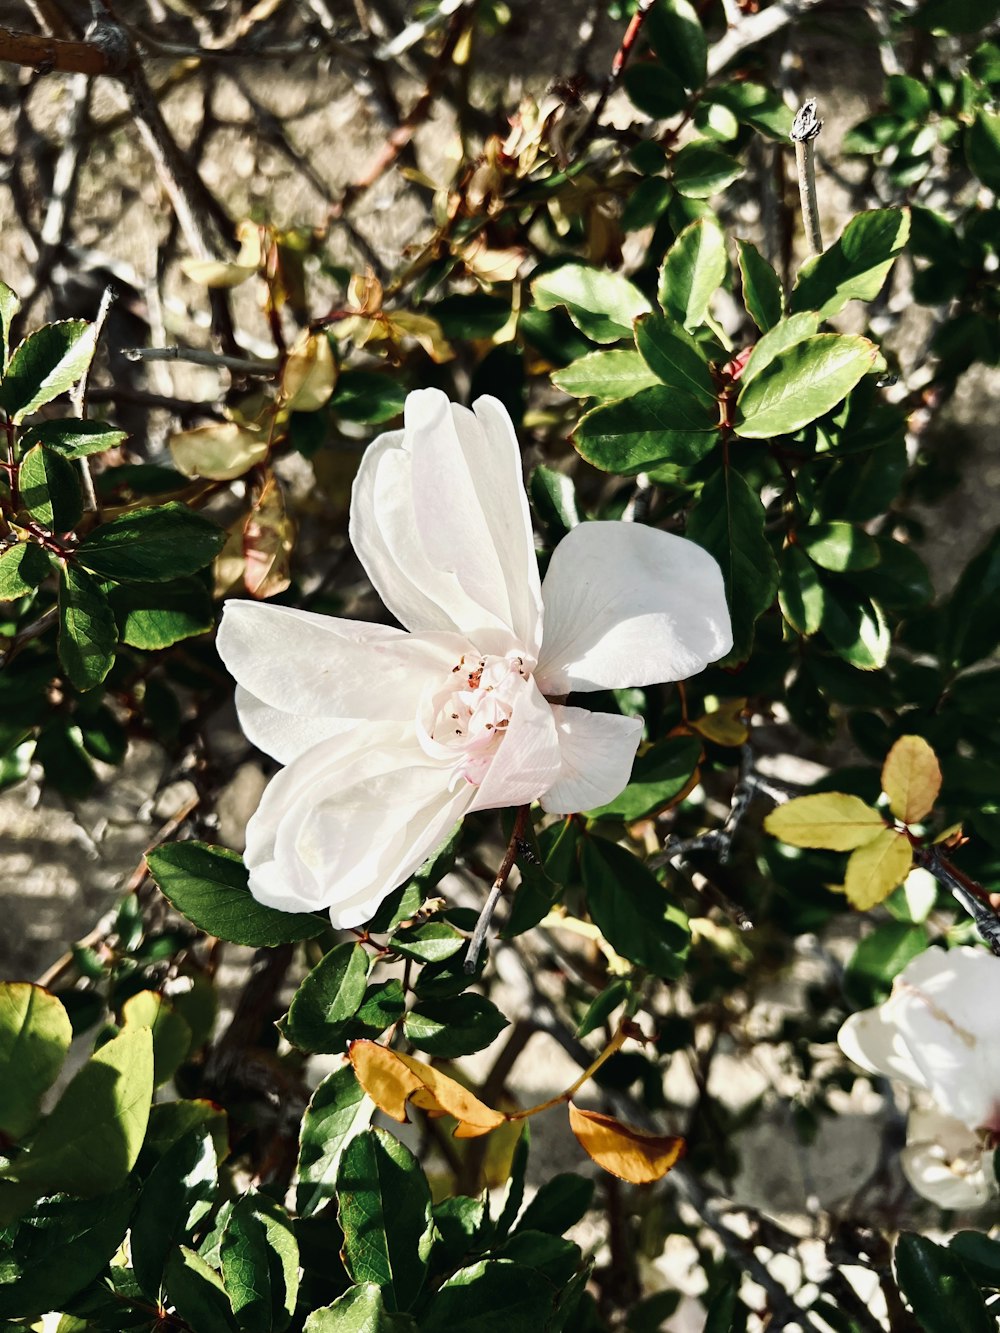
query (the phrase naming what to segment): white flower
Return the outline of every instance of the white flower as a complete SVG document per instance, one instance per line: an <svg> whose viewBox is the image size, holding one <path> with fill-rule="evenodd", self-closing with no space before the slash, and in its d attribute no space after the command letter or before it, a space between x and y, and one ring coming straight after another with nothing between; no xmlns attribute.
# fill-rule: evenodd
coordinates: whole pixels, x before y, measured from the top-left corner
<svg viewBox="0 0 1000 1333"><path fill-rule="evenodd" d="M1000 960L981 949L965 945L947 952L932 947L913 959L895 979L891 995L884 1005L855 1014L844 1023L837 1037L844 1054L867 1071L896 1079L934 1103L933 1108L912 1111L901 1165L915 1190L946 1208L976 1207L996 1192L990 1158L1000 1138Z"/></svg>
<svg viewBox="0 0 1000 1333"><path fill-rule="evenodd" d="M628 687L687 678L730 650L732 638L721 573L713 558L690 541L638 524L586 521L559 543L540 584L517 440L505 409L493 398L478 399L474 412L451 404L440 390L422 390L406 397L404 430L382 434L366 450L354 485L349 523L353 547L388 609L411 632L247 601L228 601L219 636L219 653L236 680L239 717L247 738L286 766L269 784L248 827L245 858L256 899L289 912L328 908L335 927L357 926L436 849L458 818L473 811L540 801L547 811L566 813L607 803L628 783L642 721L561 704L568 692Z"/></svg>

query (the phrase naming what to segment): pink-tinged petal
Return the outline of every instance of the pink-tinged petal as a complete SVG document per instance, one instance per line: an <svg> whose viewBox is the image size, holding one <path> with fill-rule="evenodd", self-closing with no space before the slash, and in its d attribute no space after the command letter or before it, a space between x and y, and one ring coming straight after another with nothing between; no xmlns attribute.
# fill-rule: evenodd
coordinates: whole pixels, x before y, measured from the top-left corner
<svg viewBox="0 0 1000 1333"><path fill-rule="evenodd" d="M527 678L517 692L506 733L469 808L479 810L521 805L538 799L558 777L561 765L559 743L552 706L544 698L533 680Z"/></svg>
<svg viewBox="0 0 1000 1333"><path fill-rule="evenodd" d="M532 650L515 629L515 619L531 629L523 606L531 600L531 589L519 583L509 595L507 569L517 554L500 552L480 495L505 468L489 454L496 447L467 412L463 416L439 390L420 390L407 395L404 431L381 435L366 450L352 491L350 539L378 594L400 622L413 631L456 630L473 639L479 651L502 654L510 650ZM485 447L471 448L470 420ZM462 435L469 447L463 447L455 421L462 415ZM472 472L483 466L483 477L476 482ZM526 537L517 525L519 551ZM522 500L513 513L523 518ZM491 513L500 502L491 501Z"/></svg>
<svg viewBox="0 0 1000 1333"><path fill-rule="evenodd" d="M292 713L265 703L238 684L235 693L236 710L243 733L253 745L282 764L287 765L317 744L366 724L354 719L347 720Z"/></svg>
<svg viewBox="0 0 1000 1333"><path fill-rule="evenodd" d="M430 683L445 676L469 644L455 635L410 635L398 629L326 616L272 604L231 600L226 603L218 637L218 651L231 675L255 698L278 710L303 717L413 721L421 695Z"/></svg>
<svg viewBox="0 0 1000 1333"><path fill-rule="evenodd" d="M561 768L557 780L541 799L542 808L551 813L568 814L596 808L614 799L628 783L643 727L641 719L594 712L573 707L553 705L560 750Z"/></svg>
<svg viewBox="0 0 1000 1333"><path fill-rule="evenodd" d="M884 1006L859 1012L848 1018L838 1031L838 1042L844 1054L852 1061L870 1073L900 1080L913 1088L926 1089L926 1082L922 1072L895 1024L885 1019Z"/></svg>
<svg viewBox="0 0 1000 1333"><path fill-rule="evenodd" d="M317 745L282 771L271 781L248 827L246 855L251 893L262 902L285 911L328 909L336 926L358 925L372 915L381 900L408 877L440 842L468 805L474 790L468 783L449 791L449 769L428 763L402 734L390 745L385 730L365 740L362 729Z"/></svg>
<svg viewBox="0 0 1000 1333"><path fill-rule="evenodd" d="M693 542L640 524L620 522L586 522L572 529L554 550L542 587L544 610L544 636L536 677L544 694L565 694L573 690L620 688L687 679L727 653L732 645L732 632L721 571L713 557Z"/></svg>

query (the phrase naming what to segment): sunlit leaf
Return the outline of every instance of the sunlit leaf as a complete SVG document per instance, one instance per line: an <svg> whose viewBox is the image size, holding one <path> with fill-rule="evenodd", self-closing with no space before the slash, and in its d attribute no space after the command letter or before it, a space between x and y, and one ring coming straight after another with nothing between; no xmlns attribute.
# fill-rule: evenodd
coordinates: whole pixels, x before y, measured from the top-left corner
<svg viewBox="0 0 1000 1333"><path fill-rule="evenodd" d="M407 1122L406 1105L408 1101L433 1115L450 1115L459 1121L454 1137L469 1138L486 1134L506 1121L503 1114L488 1107L461 1085L425 1063L367 1040L351 1042L349 1056L360 1084L383 1112L399 1122Z"/></svg>
<svg viewBox="0 0 1000 1333"><path fill-rule="evenodd" d="M868 844L886 829L885 822L879 812L854 795L836 792L822 792L795 798L780 805L765 818L764 827L769 834L792 846L840 851L850 851Z"/></svg>
<svg viewBox="0 0 1000 1333"><path fill-rule="evenodd" d="M895 742L886 758L882 771L882 787L889 799L890 808L896 817L907 824L920 822L931 812L940 791L942 780L941 769L934 751L925 739L915 735L904 735Z"/></svg>
<svg viewBox="0 0 1000 1333"><path fill-rule="evenodd" d="M642 1184L661 1179L678 1161L684 1151L685 1141L677 1136L652 1134L621 1122L611 1116L580 1108L571 1102L568 1109L571 1130L589 1156L605 1171L631 1183Z"/></svg>

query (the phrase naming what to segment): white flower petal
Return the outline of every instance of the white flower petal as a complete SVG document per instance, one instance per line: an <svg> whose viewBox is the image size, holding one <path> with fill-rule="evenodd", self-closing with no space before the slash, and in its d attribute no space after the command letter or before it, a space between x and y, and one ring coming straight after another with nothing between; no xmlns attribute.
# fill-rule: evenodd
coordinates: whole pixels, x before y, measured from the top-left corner
<svg viewBox="0 0 1000 1333"><path fill-rule="evenodd" d="M733 641L721 570L712 556L691 541L639 524L619 522L586 522L572 529L554 550L543 584L544 636L536 677L546 695L563 695L572 690L620 688L687 679L727 653Z"/></svg>
<svg viewBox="0 0 1000 1333"><path fill-rule="evenodd" d="M350 537L355 550L386 607L409 629L418 631L455 629L472 638L480 652L501 653L523 649L534 659L534 643L522 642L521 632L538 632L527 611L533 596L519 552L526 539L517 522L509 529L517 533L516 547L502 554L497 544L509 531L497 512L499 502L491 499L489 520L481 496L511 469L510 441L506 442L504 461L492 456L499 442L494 427L489 436L471 415L453 407L439 390L420 390L407 396L405 411L406 430L381 435L366 450L352 491ZM518 581L508 593L507 567L518 569ZM521 495L516 511L527 522L526 503ZM462 440L456 423L462 417Z"/></svg>
<svg viewBox="0 0 1000 1333"><path fill-rule="evenodd" d="M217 644L222 661L241 686L261 702L286 713L318 718L395 720L413 722L421 695L430 682L443 678L470 644L456 635L410 635L398 629L326 616L271 604L234 600L226 601Z"/></svg>
<svg viewBox="0 0 1000 1333"><path fill-rule="evenodd" d="M907 1144L901 1155L901 1167L906 1178L916 1191L942 1208L965 1209L981 1207L997 1194L997 1188L992 1168L992 1151L984 1150L976 1135L961 1122L932 1109L911 1111L907 1127Z"/></svg>
<svg viewBox="0 0 1000 1333"><path fill-rule="evenodd" d="M911 1087L921 1089L927 1088L924 1076L894 1023L885 1019L884 1006L855 1013L847 1019L838 1032L838 1043L846 1056L869 1073L899 1079Z"/></svg>
<svg viewBox="0 0 1000 1333"><path fill-rule="evenodd" d="M551 813L564 814L593 809L607 803L620 793L628 783L643 727L642 719L594 712L573 707L552 705L557 728L561 765L557 780L541 799L542 808Z"/></svg>
<svg viewBox="0 0 1000 1333"><path fill-rule="evenodd" d="M529 678L517 692L504 738L469 808L479 810L527 804L541 796L558 777L561 765L559 745L553 709Z"/></svg>
<svg viewBox="0 0 1000 1333"><path fill-rule="evenodd" d="M241 729L249 741L259 749L282 764L288 764L319 743L366 724L354 719L347 720L292 713L265 703L240 685L236 685L235 702Z"/></svg>

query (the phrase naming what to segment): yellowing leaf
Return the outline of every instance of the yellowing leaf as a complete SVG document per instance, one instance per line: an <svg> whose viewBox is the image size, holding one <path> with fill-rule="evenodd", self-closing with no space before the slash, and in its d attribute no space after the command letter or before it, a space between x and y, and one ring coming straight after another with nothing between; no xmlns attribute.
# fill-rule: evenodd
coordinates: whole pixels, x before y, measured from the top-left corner
<svg viewBox="0 0 1000 1333"><path fill-rule="evenodd" d="M390 317L390 326L395 334L403 334L412 338L419 344L432 360L439 363L452 359L455 354L438 321L428 316L411 312L393 312Z"/></svg>
<svg viewBox="0 0 1000 1333"><path fill-rule="evenodd" d="M941 788L942 778L940 767L933 749L921 736L907 735L899 738L891 748L882 769L882 787L889 799L890 808L896 817L907 824L921 821L932 809Z"/></svg>
<svg viewBox="0 0 1000 1333"><path fill-rule="evenodd" d="M294 546L295 524L286 511L281 490L275 477L269 473L261 489L256 494L243 532L243 552L245 563L243 574L246 590L256 599L265 599L285 590L290 582L290 557Z"/></svg>
<svg viewBox="0 0 1000 1333"><path fill-rule="evenodd" d="M871 842L886 826L880 813L855 796L836 792L823 792L795 798L778 807L767 816L763 824L768 833L792 846L840 851L849 851Z"/></svg>
<svg viewBox="0 0 1000 1333"><path fill-rule="evenodd" d="M221 480L235 479L264 460L268 452L268 437L266 432L249 430L232 421L201 427L176 434L169 440L169 448L178 469L187 476Z"/></svg>
<svg viewBox="0 0 1000 1333"><path fill-rule="evenodd" d="M324 406L332 394L337 378L337 369L328 337L323 333L302 332L290 350L283 372L281 388L286 407L293 411L308 412L315 411Z"/></svg>
<svg viewBox="0 0 1000 1333"><path fill-rule="evenodd" d="M230 288L240 285L257 272L260 266L262 257L262 244L261 229L254 222L242 221L236 231L241 241L241 248L234 261L188 259L182 260L181 267L185 274L194 281L211 288Z"/></svg>
<svg viewBox="0 0 1000 1333"><path fill-rule="evenodd" d="M684 1152L685 1142L680 1137L654 1135L618 1121L610 1116L578 1108L571 1102L569 1106L570 1128L586 1152L602 1169L631 1183L641 1184L661 1179L676 1163Z"/></svg>
<svg viewBox="0 0 1000 1333"><path fill-rule="evenodd" d="M450 1115L459 1122L455 1132L455 1138L474 1138L485 1134L505 1123L507 1116L485 1105L464 1087L423 1062L367 1040L356 1040L349 1045L349 1056L359 1082L369 1096L384 1113L400 1122L407 1121L406 1103L410 1101L433 1116Z"/></svg>
<svg viewBox="0 0 1000 1333"><path fill-rule="evenodd" d="M747 705L746 697L722 702L716 710L703 716L690 724L693 729L710 741L725 746L738 746L744 743L749 735L749 729L742 717Z"/></svg>
<svg viewBox="0 0 1000 1333"><path fill-rule="evenodd" d="M853 852L848 861L843 888L851 905L860 910L867 910L884 900L907 876L912 866L912 848L906 835L896 830L885 828L874 840Z"/></svg>

